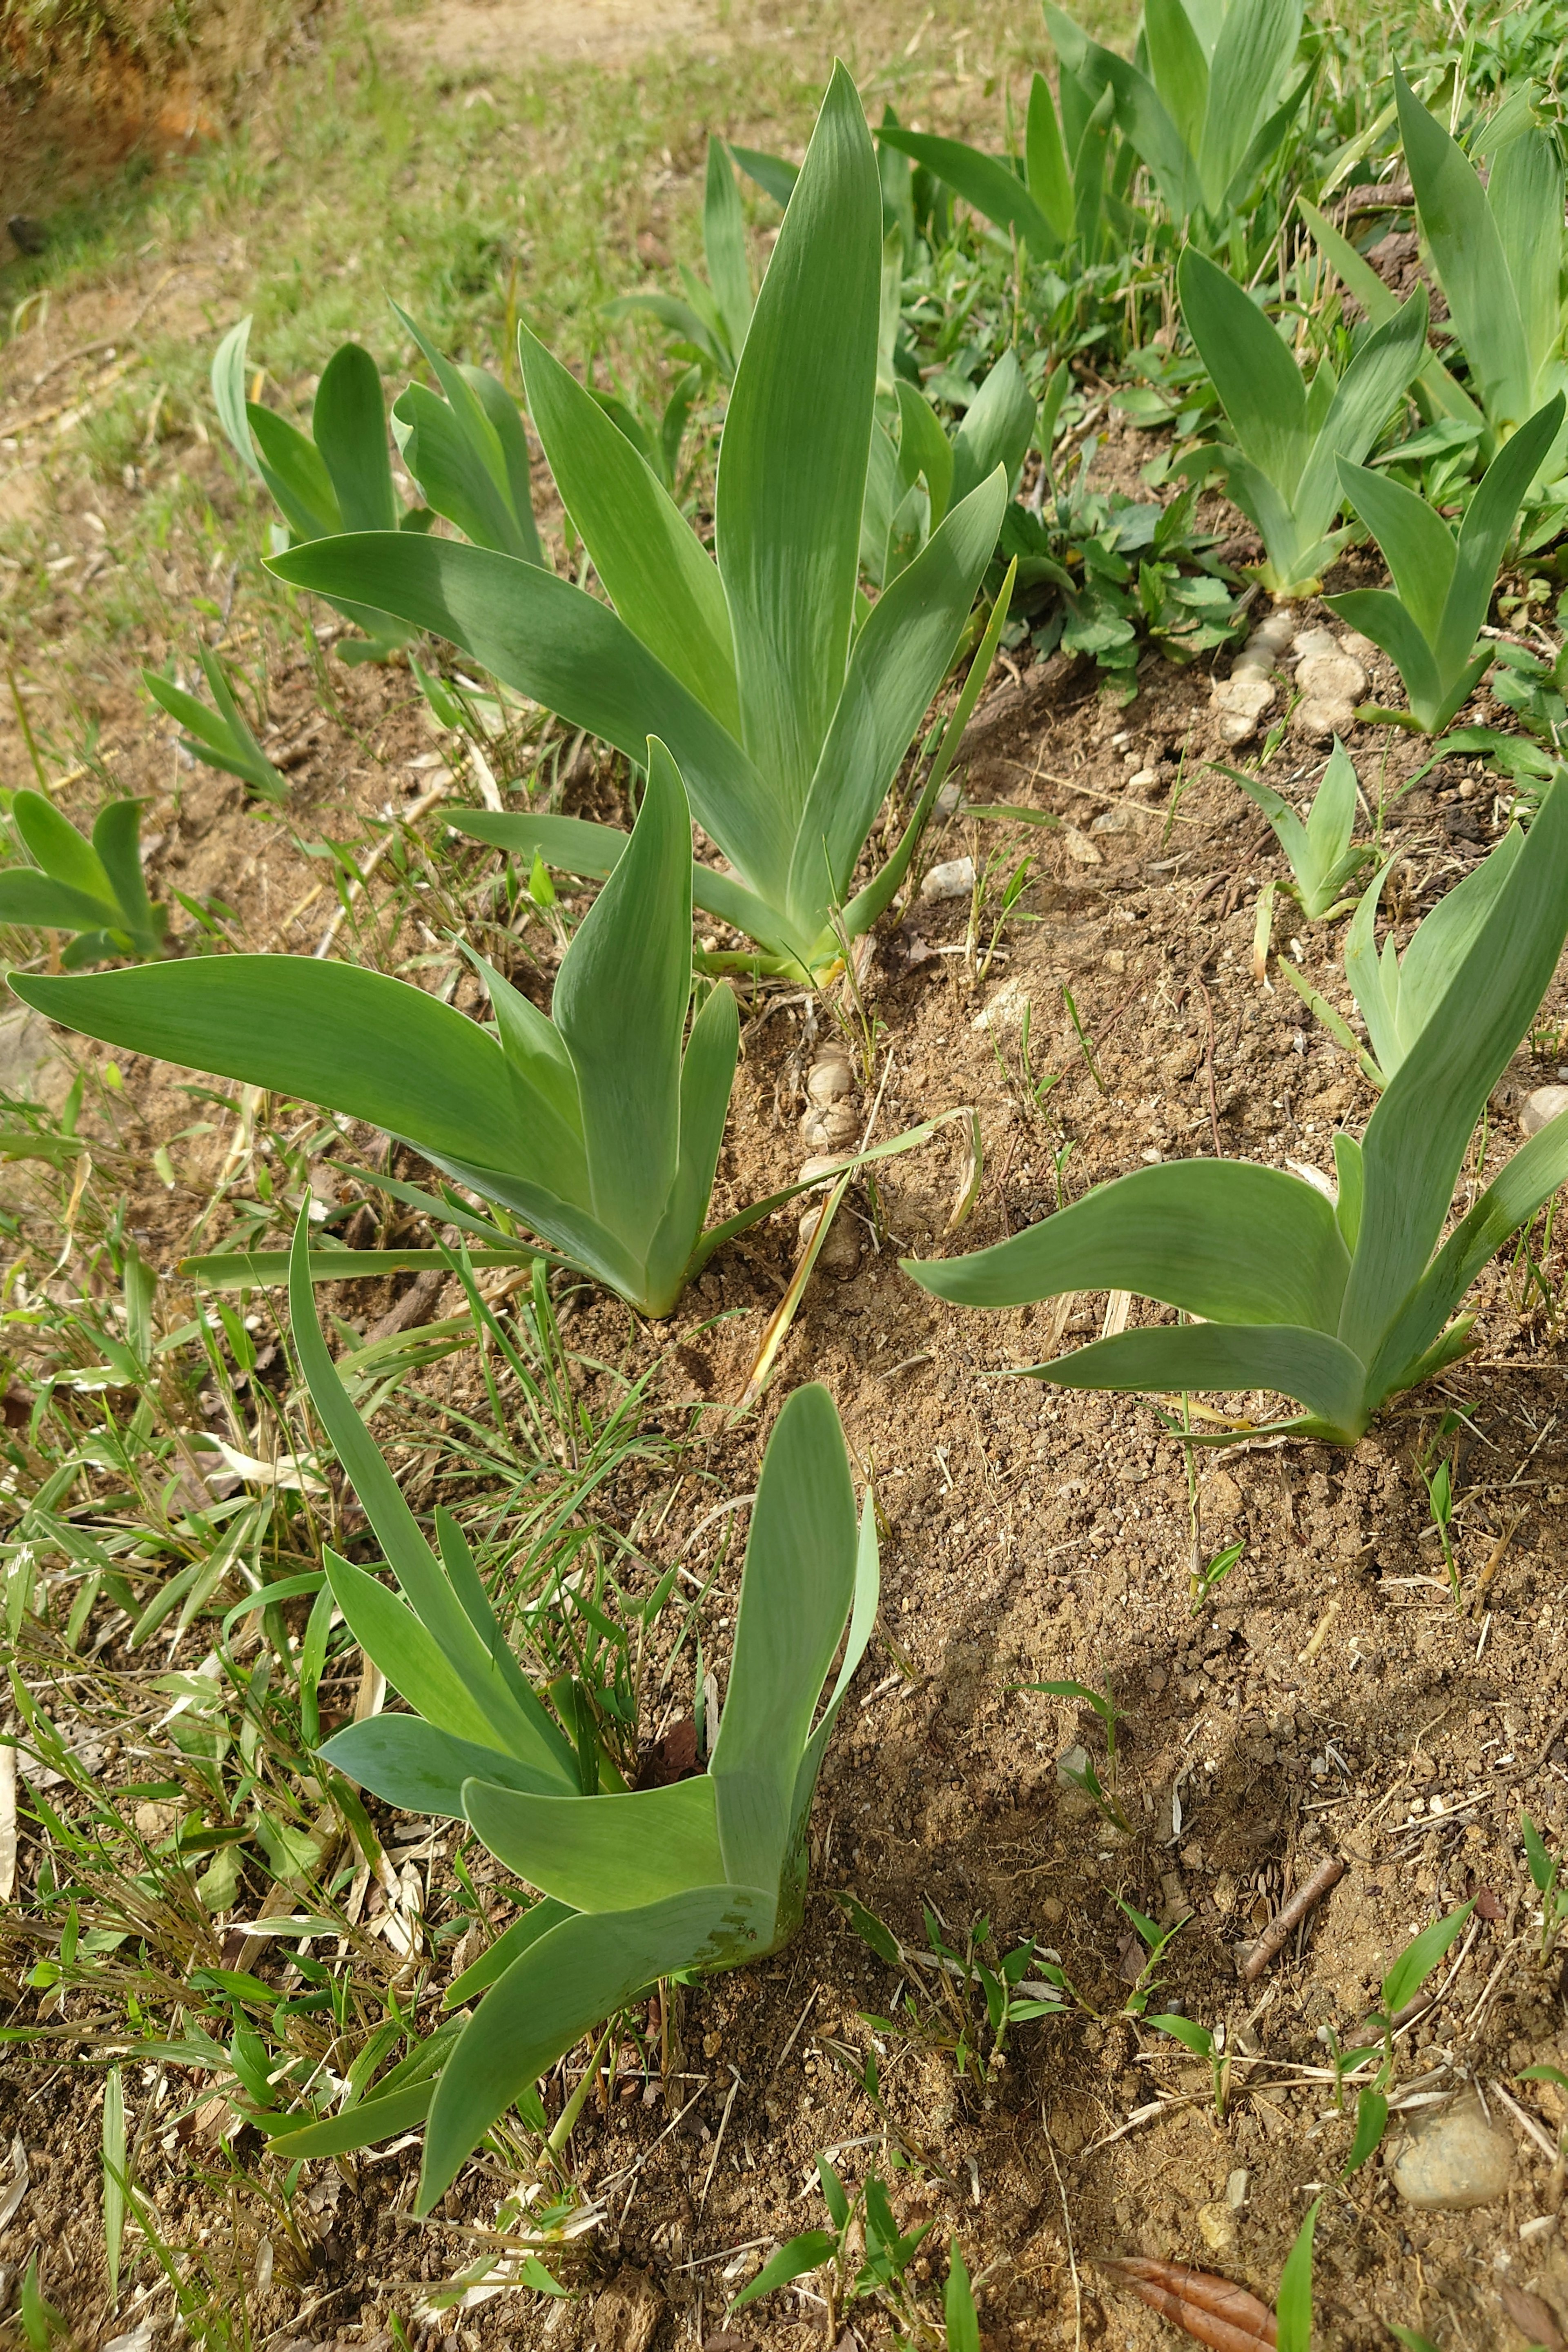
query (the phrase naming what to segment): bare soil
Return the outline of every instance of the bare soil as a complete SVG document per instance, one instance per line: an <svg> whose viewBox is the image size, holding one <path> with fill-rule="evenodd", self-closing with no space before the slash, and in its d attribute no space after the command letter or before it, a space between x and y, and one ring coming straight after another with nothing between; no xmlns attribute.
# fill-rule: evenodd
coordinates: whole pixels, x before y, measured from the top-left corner
<svg viewBox="0 0 1568 2352"><path fill-rule="evenodd" d="M1154 2252L1223 2271L1270 2296L1312 2183L1333 2183L1350 2140L1323 2077L1322 2028L1351 2033L1393 1956L1421 1926L1472 1895L1480 1898L1462 1962L1405 2039L1406 2085L1503 2084L1555 2136L1557 2094L1512 2080L1526 2063L1568 2063L1557 1976L1538 1968L1516 1818L1568 1830L1564 1606L1568 1448L1552 1249L1550 1304L1500 1267L1483 1280L1476 1354L1388 1413L1354 1453L1267 1439L1198 1459L1199 1555L1246 1543L1211 1607L1194 1612L1184 1454L1151 1407L1006 1376L1101 1328L1103 1297L994 1317L943 1309L898 1273L896 1256L978 1246L1047 1213L1065 1196L1157 1156L1214 1152L1329 1170L1333 1128L1365 1121L1371 1089L1281 984L1259 988L1250 957L1256 892L1277 861L1261 821L1203 761L1215 752L1203 677L1153 661L1125 712L1101 702L1085 674L1041 698L1024 672L1020 725L978 733L967 793L1052 813L1062 830L1005 832L1040 867L982 983L963 949L968 902L921 902L880 938L861 988L879 1031L879 1134L964 1103L979 1110L985 1174L969 1223L945 1231L964 1173L961 1127L892 1166L847 1215L840 1273L815 1276L773 1384L826 1379L888 1518L881 1628L822 1780L806 1927L775 1962L683 1994L676 2068L578 2125L574 2165L607 2215L579 2257L584 2297L548 2308L505 2294L461 2315L458 2343L640 2344L627 2273L646 2273L657 2343L701 2340L768 2243L821 2219L806 2179L817 2150L837 2147L851 2178L879 2127L844 2056L880 2048L887 2105L927 2173L899 2202L969 2249L989 2345L1167 2341L1160 2322L1097 2284L1091 2252ZM1320 2341L1370 2347L1394 2316L1452 2347L1510 2343L1500 2284L1568 2301L1553 2167L1522 2130L1507 2200L1471 2213L1421 2215L1398 2202L1382 2158L1327 2199L1319 2234ZM493 2214L497 2185L472 2178L423 2232L407 2220L413 2150L384 2163L318 2168L320 2238L305 2256L279 2247L259 2326L356 2341L383 2328L408 2281L443 2276L466 2251L455 2223ZM832 1900L848 1888L918 1950L928 1904L957 1941L983 1916L1007 1946L1038 1936L1103 2017L1024 2026L979 2085L937 2043L879 2031L897 1986ZM585 1298L572 1330L585 1355L634 1362L658 1352L668 1406L708 1406L700 1460L723 1494L748 1491L766 1424L729 1416L798 1244L784 1215L723 1253L668 1327L628 1338L625 1311ZM252 944L309 952L324 908L297 904L321 877L219 777L186 775L151 812L154 879L222 892ZM93 2276L91 2075L12 2065L0 2126L24 2133L35 2180L0 2254L58 2242L57 2294ZM397 804L430 740L401 674L340 673L347 716L294 774L291 811L305 831ZM800 1159L801 1081L828 1016L784 992L752 1003L718 1208L787 1181ZM1487 850L1500 814L1468 772L1450 764L1391 805L1402 929ZM1116 1896L1181 1927L1159 2000L1229 2031L1236 2065L1223 2122L1195 2063L1116 2015L1141 1958ZM1121 1707L1118 1833L1060 1780L1056 1759L1077 1741L1108 1766L1093 1716L1016 1685L1063 1677L1110 1685ZM1415 1459L1446 1406L1462 1408L1455 1524L1461 1599L1449 1595ZM148 1180L132 1213L168 1273L223 1138L178 1152L176 1192ZM1238 1981L1238 1958L1284 1897L1331 1854L1347 1872L1255 1986ZM1557 1075L1556 1003L1494 1097L1486 1167L1512 1148L1522 1094ZM784 2294L744 2316L743 2340L768 2347L818 2340L822 2313ZM1368 793L1394 793L1421 752L1364 735L1351 745ZM170 755L127 717L121 776L158 792ZM1336 931L1319 928L1286 949L1342 1005ZM128 1062L127 1088L165 1133L176 1118L167 1075ZM655 1566L678 1556L714 1489L677 1498ZM933 860L989 847L998 832L957 816L930 844ZM305 666L278 688L280 731L313 708ZM1026 999L1034 1072L1058 1080L1031 1110L1018 1059ZM536 929L518 979L542 997L550 959ZM187 2186L159 2209L172 2228L201 2225ZM612 777L584 771L578 804L604 807ZM1287 746L1270 773L1305 776L1314 756ZM385 1290L342 1298L362 1322Z"/></svg>

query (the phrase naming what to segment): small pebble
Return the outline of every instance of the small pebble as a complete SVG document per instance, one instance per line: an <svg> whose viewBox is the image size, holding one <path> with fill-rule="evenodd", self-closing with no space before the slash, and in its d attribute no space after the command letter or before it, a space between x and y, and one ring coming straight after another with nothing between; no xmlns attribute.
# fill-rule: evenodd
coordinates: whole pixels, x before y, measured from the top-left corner
<svg viewBox="0 0 1568 2352"><path fill-rule="evenodd" d="M1394 2187L1405 2202L1422 2210L1463 2211L1494 2202L1506 2194L1515 2164L1512 2137L1489 2121L1478 2099L1468 2095L1440 2110L1421 2115L1411 2126L1394 2160L1392 2173Z"/></svg>
<svg viewBox="0 0 1568 2352"><path fill-rule="evenodd" d="M1352 701L1365 694L1368 685L1367 672L1352 656L1337 649L1316 655L1300 664L1295 683L1303 697L1341 697Z"/></svg>
<svg viewBox="0 0 1568 2352"><path fill-rule="evenodd" d="M1226 2201L1233 2211L1241 2210L1246 2204L1249 2182L1249 2172L1245 2168L1236 2168L1227 2177L1226 2190Z"/></svg>
<svg viewBox="0 0 1568 2352"><path fill-rule="evenodd" d="M849 1155L840 1154L815 1155L803 1162L798 1171L799 1181L803 1182L816 1182L837 1176L847 1163Z"/></svg>
<svg viewBox="0 0 1568 2352"><path fill-rule="evenodd" d="M861 1255L861 1240L854 1220L840 1213L835 1219L824 1241L816 1263L817 1270L844 1278L858 1270ZM821 1204L817 1202L800 1217L798 1231L799 1244L803 1250L810 1242L820 1213Z"/></svg>
<svg viewBox="0 0 1568 2352"><path fill-rule="evenodd" d="M1538 1133L1555 1118L1568 1110L1568 1084L1539 1087L1527 1096L1520 1114L1519 1124L1521 1132L1527 1139Z"/></svg>
<svg viewBox="0 0 1568 2352"><path fill-rule="evenodd" d="M1061 836L1069 856L1075 862L1087 866L1096 866L1103 862L1102 853L1081 829L1065 824L1061 829Z"/></svg>
<svg viewBox="0 0 1568 2352"><path fill-rule="evenodd" d="M934 865L922 878L920 894L922 900L934 901L962 898L968 895L973 888L975 871L973 857L967 856Z"/></svg>
<svg viewBox="0 0 1568 2352"><path fill-rule="evenodd" d="M1249 642L1264 646L1277 655L1283 653L1290 645L1296 630L1298 614L1294 605L1284 604L1276 605L1272 612L1266 615L1253 631Z"/></svg>
<svg viewBox="0 0 1568 2352"><path fill-rule="evenodd" d="M1237 2233L1235 2215L1227 2202L1213 2201L1197 2207L1195 2217L1200 2233L1209 2252L1217 2255L1227 2252L1236 2244Z"/></svg>
<svg viewBox="0 0 1568 2352"><path fill-rule="evenodd" d="M1356 705L1342 695L1311 695L1304 697L1295 707L1291 714L1292 731L1312 742L1325 743L1335 738L1342 739L1356 725Z"/></svg>
<svg viewBox="0 0 1568 2352"><path fill-rule="evenodd" d="M1340 642L1331 630L1321 625L1296 633L1291 641L1292 649L1300 660L1305 661L1320 656L1336 655L1340 650Z"/></svg>

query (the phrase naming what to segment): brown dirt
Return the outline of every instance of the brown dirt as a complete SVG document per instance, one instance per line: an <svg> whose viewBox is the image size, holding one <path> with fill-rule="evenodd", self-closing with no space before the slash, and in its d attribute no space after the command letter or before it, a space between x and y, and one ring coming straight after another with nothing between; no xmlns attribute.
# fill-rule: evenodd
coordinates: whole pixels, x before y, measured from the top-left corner
<svg viewBox="0 0 1568 2352"><path fill-rule="evenodd" d="M1405 2041L1405 2081L1510 2083L1526 2063L1568 2063L1556 1979L1535 1966L1517 1813L1568 1832L1563 1605L1568 1444L1556 1325L1499 1268L1483 1281L1477 1355L1391 1412L1354 1453L1264 1440L1200 1462L1201 1552L1247 1544L1213 1606L1194 1614L1184 1457L1146 1405L991 1376L1051 1351L1049 1307L1002 1317L949 1312L904 1281L895 1255L980 1245L1051 1210L1058 1150L1068 1196L1153 1156L1212 1151L1328 1168L1332 1127L1364 1122L1373 1098L1344 1055L1250 971L1254 896L1277 862L1260 822L1200 761L1212 749L1202 678L1152 663L1131 710L1111 711L1081 678L971 770L971 794L1048 808L1100 856L1078 863L1068 833L1007 835L1041 852L1041 871L983 985L961 951L966 907L921 905L880 941L865 985L891 1065L879 1131L967 1102L980 1110L986 1176L969 1226L943 1236L962 1155L952 1136L892 1166L880 1183L881 1236L858 1200L847 1273L814 1280L773 1385L826 1379L889 1520L880 1633L822 1780L806 1927L776 1962L684 1994L678 2077L578 2126L574 2167L610 2217L581 2251L583 2298L550 2309L505 2294L464 2315L456 2343L624 2344L628 2269L657 2283L662 2344L699 2340L719 2324L727 2252L821 2221L805 2175L825 2146L854 2178L877 2124L838 2052L881 2050L889 2110L931 2168L897 2202L960 2236L979 2271L987 2346L1074 2343L1076 2258L1087 2340L1142 2347L1168 2339L1150 2315L1096 2286L1089 2252L1160 2253L1220 2269L1269 2295L1313 2182L1332 2183L1350 2137L1321 2078L1322 2028L1351 2032L1392 1957L1418 1927L1471 1894L1484 1900L1463 1966ZM1007 1946L1038 1936L1102 2013L1126 1998L1130 1937L1115 1895L1182 1927L1160 1998L1229 2032L1237 2061L1223 2124L1186 2056L1115 2016L1025 2026L981 2085L960 2077L938 2034L889 2037L860 2014L888 2014L897 1985L833 1905L848 1887L918 1949L926 1902L958 1939L984 1914ZM1395 2316L1452 2347L1504 2345L1500 2284L1568 2299L1551 2167L1522 2135L1507 2202L1471 2214L1421 2216L1398 2204L1381 2158L1327 2200L1319 2236L1320 2342L1369 2347ZM310 2174L320 2231L256 2301L258 2328L374 2336L414 2278L442 2276L465 2252L450 2221L488 2219L498 2190L472 2180L421 2238L406 2218L413 2157ZM749 1488L763 1431L725 1419L794 1256L794 1220L784 1216L725 1253L660 1333L667 1407L709 1406L703 1465L726 1494ZM156 870L236 904L251 942L309 950L319 914L282 920L318 873L205 775L158 802ZM3 2101L41 2158L0 2262L53 2239L89 2274L94 2222L79 2189L97 2131L81 2076L15 2068ZM724 1212L793 1173L810 1015L801 1003L764 999L751 1019L717 1206ZM340 687L353 724L297 772L295 814L306 834L390 801L425 735L399 676L359 671ZM1408 919L1485 852L1496 812L1456 765L1394 804ZM1056 1757L1078 1739L1106 1762L1090 1714L1014 1686L1065 1677L1110 1685L1124 1709L1120 1794L1134 1834L1113 1833L1058 1780ZM1447 1403L1464 1406L1457 1525L1463 1601L1448 1598L1414 1458ZM1256 1987L1237 1983L1237 1951L1328 1853L1348 1871ZM203 1147L133 1208L165 1265L203 1186ZM1489 1168L1510 1149L1521 1093L1557 1073L1554 1044L1516 1058L1495 1099ZM819 2340L821 2314L784 2294L746 2316L742 2339L768 2348ZM585 1356L624 1356L625 1314L587 1302L572 1332ZM1036 1073L1060 1072L1038 1115L1025 1107L1013 1020L1028 997ZM1312 980L1342 1003L1336 932L1300 936ZM161 2210L174 2231L202 2221L176 2147ZM1205 2238L1230 2177L1246 2172L1246 2199L1218 2252ZM706 1488L662 1529L661 1566L708 1507ZM279 684L281 726L309 708L304 668ZM970 848L977 830L960 817L931 846L933 858ZM1105 1300L1082 1299L1062 1344L1099 1329ZM1104 1089L1096 1085L1064 1011L1071 988ZM1555 2093L1511 2084L1554 2135ZM1351 747L1373 793L1383 748L1366 736ZM145 1066L127 1064L130 1089L163 1122ZM1390 788L1420 755L1394 746ZM51 2288L73 2311L66 2263Z"/></svg>

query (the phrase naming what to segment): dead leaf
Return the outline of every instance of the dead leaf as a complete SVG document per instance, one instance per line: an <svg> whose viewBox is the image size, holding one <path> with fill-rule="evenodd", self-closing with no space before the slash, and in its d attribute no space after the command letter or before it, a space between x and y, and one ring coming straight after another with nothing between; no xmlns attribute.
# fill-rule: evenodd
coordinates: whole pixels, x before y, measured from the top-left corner
<svg viewBox="0 0 1568 2352"><path fill-rule="evenodd" d="M0 1900L10 1901L15 1892L17 1853L16 1773L15 1744L6 1742L0 1746Z"/></svg>
<svg viewBox="0 0 1568 2352"><path fill-rule="evenodd" d="M678 1720L666 1733L640 1754L636 1786L639 1791L671 1785L699 1772L695 1718L689 1717Z"/></svg>
<svg viewBox="0 0 1568 2352"><path fill-rule="evenodd" d="M1096 2266L1109 2278L1214 2352L1272 2352L1277 2343L1275 2315L1248 2291L1219 2276L1157 2259L1095 2257Z"/></svg>
<svg viewBox="0 0 1568 2352"><path fill-rule="evenodd" d="M1505 2283L1500 2285L1499 2293L1505 2313L1518 2329L1543 2352L1568 2352L1561 2324L1554 2310L1542 2298Z"/></svg>
<svg viewBox="0 0 1568 2352"><path fill-rule="evenodd" d="M11 2179L0 2204L0 2231L4 2231L15 2217L27 2190L30 2176L25 2144L19 2135L14 2138L11 2154Z"/></svg>
<svg viewBox="0 0 1568 2352"><path fill-rule="evenodd" d="M1506 1916L1505 1907L1497 1894L1490 1887L1483 1887L1476 1896L1475 1908L1479 1916L1493 1924L1501 1924Z"/></svg>

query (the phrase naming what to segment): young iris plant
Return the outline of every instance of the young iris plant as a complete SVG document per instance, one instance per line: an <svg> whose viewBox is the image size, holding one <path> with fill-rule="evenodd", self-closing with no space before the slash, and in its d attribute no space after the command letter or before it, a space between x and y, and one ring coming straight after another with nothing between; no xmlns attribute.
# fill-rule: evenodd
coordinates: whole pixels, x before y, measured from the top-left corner
<svg viewBox="0 0 1568 2352"><path fill-rule="evenodd" d="M1479 399L1493 446L1503 443L1568 384L1560 287L1568 245L1564 226L1564 173L1557 132L1533 117L1534 92L1528 85L1516 91L1472 140L1472 152L1489 167L1484 185L1469 158L1411 90L1396 65L1394 81L1402 138L1424 236L1469 369L1470 390ZM1537 458L1539 469L1559 454L1554 438Z"/></svg>
<svg viewBox="0 0 1568 2352"><path fill-rule="evenodd" d="M716 557L710 555L651 470L583 386L526 332L521 343L530 409L565 505L610 604L534 564L489 549L389 531L326 539L274 559L279 578L331 597L367 599L458 644L496 677L641 761L650 730L668 745L686 782L694 814L733 871L697 870L696 902L755 941L776 969L810 981L837 966L846 942L875 922L906 872L931 786L883 871L851 899L851 877L873 822L956 652L1007 500L1002 467L965 496L869 610L857 591L860 526L876 401L883 205L872 141L850 78L837 68L752 315L722 431L716 488ZM571 853L579 872L606 871L625 845L614 829L576 825ZM560 820L538 817L532 845L558 862Z"/></svg>
<svg viewBox="0 0 1568 2352"><path fill-rule="evenodd" d="M1289 865L1292 879L1285 887L1310 921L1324 920L1340 910L1342 893L1374 853L1369 845L1353 844L1358 787L1354 768L1338 738L1304 824L1283 797L1259 777L1226 766L1221 771L1242 789L1268 819Z"/></svg>
<svg viewBox="0 0 1568 2352"><path fill-rule="evenodd" d="M1375 937L1376 908L1394 859L1384 864L1362 897L1346 934L1344 961L1347 982L1367 1031L1371 1052L1362 1049L1350 1027L1285 960L1278 967L1342 1046L1356 1055L1368 1080L1382 1092L1401 1066L1435 1013L1487 923L1522 844L1522 834L1514 826L1479 866L1446 895L1417 927L1401 959L1391 935L1378 950Z"/></svg>
<svg viewBox="0 0 1568 2352"><path fill-rule="evenodd" d="M198 646L198 659L216 709L210 709L158 672L143 667L142 683L154 701L189 732L180 739L183 747L192 757L241 779L258 796L277 803L287 798L287 781L267 757L239 708L222 665L205 646Z"/></svg>
<svg viewBox="0 0 1568 2352"><path fill-rule="evenodd" d="M1099 258L1107 208L1105 188L1115 92L1108 83L1096 92L1064 63L1061 68L1060 116L1044 75L1036 71L1030 89L1022 169L1013 157L994 157L952 138L912 131L886 122L877 131L879 144L914 159L995 226L1016 231L1038 261L1056 260L1075 243L1087 261Z"/></svg>
<svg viewBox="0 0 1568 2352"><path fill-rule="evenodd" d="M163 954L167 929L166 911L149 901L138 848L142 802L129 798L109 802L98 814L89 842L41 793L21 788L9 796L9 811L16 834L30 863L0 871L0 923L72 933L60 961L67 971L117 957L156 959Z"/></svg>
<svg viewBox="0 0 1568 2352"><path fill-rule="evenodd" d="M1263 583L1281 598L1315 593L1321 575L1350 534L1330 530L1343 495L1337 462L1364 457L1410 384L1425 351L1427 305L1420 288L1388 323L1373 331L1355 352L1341 380L1325 357L1309 386L1286 343L1245 289L1190 245L1182 254L1177 275L1182 313L1235 436L1235 446L1205 446L1193 462L1223 466L1228 496L1257 526L1266 547Z"/></svg>
<svg viewBox="0 0 1568 2352"><path fill-rule="evenodd" d="M1311 66L1281 95L1285 78L1296 58L1303 15L1297 0L1157 0L1146 6L1135 64L1096 43L1048 0L1045 19L1062 62L1091 101L1110 90L1116 126L1151 171L1173 216L1184 224L1202 220L1217 236L1272 163L1313 76Z"/></svg>
<svg viewBox="0 0 1568 2352"><path fill-rule="evenodd" d="M739 1047L738 1008L727 985L712 988L682 1048L691 982L689 816L679 774L661 744L647 745L647 785L625 856L573 936L556 981L551 1020L476 955L497 1024L491 1032L412 985L344 963L281 956L231 956L68 981L15 978L15 992L61 1023L132 1050L281 1091L365 1120L410 1144L450 1178L514 1213L552 1248L646 1315L668 1314L687 1280L723 1240L766 1212L763 1205L705 1234L703 1229ZM428 1204L503 1250L518 1247L511 1236L447 1202Z"/></svg>
<svg viewBox="0 0 1568 2352"><path fill-rule="evenodd" d="M1505 443L1488 467L1456 534L1435 509L1413 491L1366 467L1340 460L1339 478L1344 497L1370 529L1388 563L1394 589L1349 591L1324 599L1331 610L1382 646L1399 669L1410 702L1406 711L1373 708L1363 715L1430 733L1441 732L1468 699L1493 658L1489 646L1476 650L1504 551L1521 502L1557 436L1564 412L1564 394L1559 391Z"/></svg>
<svg viewBox="0 0 1568 2352"><path fill-rule="evenodd" d="M1232 1160L1167 1162L1115 1180L1013 1239L953 1262L904 1264L922 1287L958 1305L1010 1307L1078 1289L1136 1291L1203 1320L1127 1331L1029 1370L1031 1376L1069 1388L1166 1391L1266 1390L1297 1400L1305 1414L1275 1425L1288 1433L1353 1444L1386 1399L1429 1378L1465 1351L1471 1318L1448 1319L1489 1260L1568 1178L1568 1111L1523 1145L1438 1248L1458 1174L1491 1090L1534 1018L1568 932L1568 783L1552 785L1529 834L1492 854L1503 876L1443 989L1409 1040L1360 1142L1336 1135L1337 1202L1286 1171Z"/></svg>
<svg viewBox="0 0 1568 2352"><path fill-rule="evenodd" d="M606 1768L590 1725L574 1743L544 1706L506 1644L458 1524L438 1509L437 1559L344 1391L316 1321L303 1216L294 1240L289 1303L296 1346L316 1409L380 1540L405 1598L328 1550L329 1587L356 1640L415 1711L384 1715L337 1734L321 1751L325 1760L393 1805L467 1822L500 1862L542 1895L446 1994L450 2008L486 1995L474 2018L396 2085L322 2123L263 2118L285 2156L313 2158L365 2147L429 2117L416 2210L428 2213L487 2131L582 2037L667 1975L722 1970L764 1958L789 1939L803 1916L810 1804L835 1717L870 1634L879 1590L875 1512L868 1494L858 1532L848 1458L831 1396L818 1384L796 1390L780 1412L764 1456L751 1521L727 1696L707 1773L648 1791L601 1787ZM822 1689L845 1640L833 1693L813 1727Z"/></svg>

